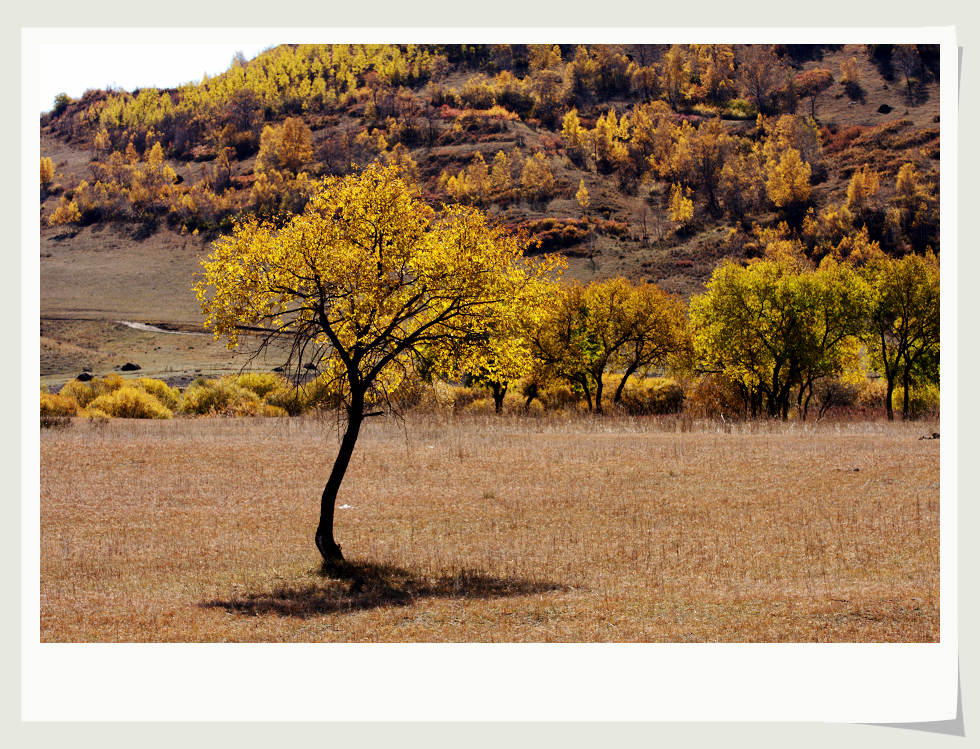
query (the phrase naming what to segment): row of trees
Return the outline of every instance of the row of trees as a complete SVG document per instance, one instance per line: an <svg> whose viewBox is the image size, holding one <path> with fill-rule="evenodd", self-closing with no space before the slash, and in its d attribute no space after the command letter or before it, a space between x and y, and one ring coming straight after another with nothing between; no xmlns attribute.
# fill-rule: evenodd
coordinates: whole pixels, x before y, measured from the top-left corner
<svg viewBox="0 0 980 749"><path fill-rule="evenodd" d="M157 131L165 145L177 152L230 125L240 132L248 132L264 120L344 105L366 88L412 86L424 81L446 66L446 59L435 50L419 45L283 45L267 51L250 61L238 57L225 73L169 91L148 88L131 94L126 92L113 93L90 103L81 116L88 127L94 129L105 128L114 138L124 131L137 135L152 129Z"/></svg>
<svg viewBox="0 0 980 749"><path fill-rule="evenodd" d="M750 415L786 418L793 403L805 419L816 384L823 380L863 374L868 365L887 382L886 407L888 418L893 419L892 394L899 383L904 389L903 415L909 414L909 394L913 385L939 382L939 265L934 255L908 255L898 260L877 252L861 267L827 257L815 268L791 241L773 244L767 256L743 266L729 262L715 271L705 293L691 300L690 317L696 361L705 370L722 373L737 387Z"/></svg>
<svg viewBox="0 0 980 749"><path fill-rule="evenodd" d="M489 166L479 150L474 153L469 164L458 172L443 171L439 179L439 186L456 202L484 206L491 202L511 202L519 196L533 202L545 200L554 195L556 183L549 159L541 151L536 151L522 159L519 152L498 150Z"/></svg>

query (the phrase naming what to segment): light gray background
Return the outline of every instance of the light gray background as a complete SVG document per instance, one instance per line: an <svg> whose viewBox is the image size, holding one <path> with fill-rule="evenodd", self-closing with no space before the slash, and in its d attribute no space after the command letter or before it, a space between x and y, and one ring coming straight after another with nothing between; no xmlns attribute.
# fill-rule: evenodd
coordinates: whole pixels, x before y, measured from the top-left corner
<svg viewBox="0 0 980 749"><path fill-rule="evenodd" d="M974 421L980 413L977 390L970 377L978 365L976 323L980 315L974 284L980 270L980 255L970 231L979 192L975 185L978 147L975 124L980 116L976 82L980 80L978 11L960 0L893 0L858 3L853 0L825 0L766 8L723 0L702 0L674 4L620 0L549 2L502 0L474 4L372 0L363 3L223 1L171 0L165 3L132 4L130 0L102 0L97 4L50 0L31 4L15 1L0 11L0 58L3 62L5 116L0 118L5 170L0 186L0 204L7 232L5 268L0 277L0 305L8 332L8 352L19 352L20 340L19 164L20 28L52 26L316 26L461 26L686 27L707 24L716 27L883 27L956 26L961 55L958 295L959 340L943 342L958 347L960 388L957 397L960 425L958 440L960 500L958 514L961 708L959 719L943 723L895 726L783 723L466 724L462 723L366 724L22 724L19 717L20 486L19 412L14 405L21 388L18 353L11 353L0 371L0 391L6 398L0 454L0 475L9 476L0 511L0 571L7 591L0 632L0 735L14 746L130 747L311 745L353 746L461 746L479 747L561 745L567 747L648 745L793 747L910 747L972 744L980 728L973 724L980 669L977 653L978 607L975 573L978 567L976 485L979 476Z"/></svg>

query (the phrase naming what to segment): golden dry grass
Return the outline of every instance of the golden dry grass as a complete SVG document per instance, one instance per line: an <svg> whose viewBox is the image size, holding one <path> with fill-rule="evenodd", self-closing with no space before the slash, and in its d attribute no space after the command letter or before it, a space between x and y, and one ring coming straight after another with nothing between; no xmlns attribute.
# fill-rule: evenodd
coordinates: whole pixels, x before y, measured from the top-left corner
<svg viewBox="0 0 980 749"><path fill-rule="evenodd" d="M407 421L371 420L363 432L338 503L337 534L355 573L338 579L319 575L312 539L320 490L338 441L334 422L323 419L180 419L168 422L76 423L41 435L41 640L58 641L937 641L939 633L939 442L917 438L938 430L937 424L736 425L725 429L668 418L558 419L410 416Z"/></svg>

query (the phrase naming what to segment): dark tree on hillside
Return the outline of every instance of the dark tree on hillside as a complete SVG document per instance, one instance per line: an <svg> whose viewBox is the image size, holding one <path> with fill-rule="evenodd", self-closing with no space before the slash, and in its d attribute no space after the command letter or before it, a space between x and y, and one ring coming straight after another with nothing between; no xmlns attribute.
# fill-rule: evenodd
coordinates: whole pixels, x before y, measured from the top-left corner
<svg viewBox="0 0 980 749"><path fill-rule="evenodd" d="M913 82L917 82L921 69L921 63L916 45L897 45L894 49L892 55L892 60L895 67L903 76L907 87L907 95L910 102L913 101L914 95L913 86Z"/></svg>
<svg viewBox="0 0 980 749"><path fill-rule="evenodd" d="M743 90L747 96L761 113L771 114L775 90L785 81L785 72L783 66L767 45L746 45L738 48L737 55L738 71Z"/></svg>

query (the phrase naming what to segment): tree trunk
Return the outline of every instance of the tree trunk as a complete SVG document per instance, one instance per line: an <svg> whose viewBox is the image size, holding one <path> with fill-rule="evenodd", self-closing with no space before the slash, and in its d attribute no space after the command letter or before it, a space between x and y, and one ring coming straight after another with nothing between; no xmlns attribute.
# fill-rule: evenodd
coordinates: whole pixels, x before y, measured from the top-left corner
<svg viewBox="0 0 980 749"><path fill-rule="evenodd" d="M907 420L910 415L909 383L910 381L909 372L909 368L905 367L903 374L903 420Z"/></svg>
<svg viewBox="0 0 980 749"><path fill-rule="evenodd" d="M588 381L588 378L583 376L578 382L581 386L584 392L586 398L588 410L589 412L593 412L594 408L592 396Z"/></svg>
<svg viewBox="0 0 980 749"><path fill-rule="evenodd" d="M614 395L614 403L618 404L621 403L621 398L628 380L631 375L635 372L638 367L634 366L627 367L627 369L618 385Z"/></svg>
<svg viewBox="0 0 980 749"><path fill-rule="evenodd" d="M595 403L595 412L601 416L603 413L602 406L603 384L601 375L596 378Z"/></svg>
<svg viewBox="0 0 980 749"><path fill-rule="evenodd" d="M894 416L892 404L892 397L895 385L893 377L887 377L886 398L886 411L888 421L894 421Z"/></svg>
<svg viewBox="0 0 980 749"><path fill-rule="evenodd" d="M492 395L495 407L495 413L499 415L502 413L502 406L505 395L507 391L507 384L493 383L492 388Z"/></svg>
<svg viewBox="0 0 980 749"><path fill-rule="evenodd" d="M525 398L524 411L529 412L531 404L538 395L538 385L531 383L533 384L528 385L524 392Z"/></svg>
<svg viewBox="0 0 980 749"><path fill-rule="evenodd" d="M340 546L336 543L333 533L334 510L337 496L344 476L349 464L363 419L363 398L358 398L353 401L349 412L347 428L342 438L338 453L321 497L320 519L315 534L315 543L326 565L345 561Z"/></svg>

